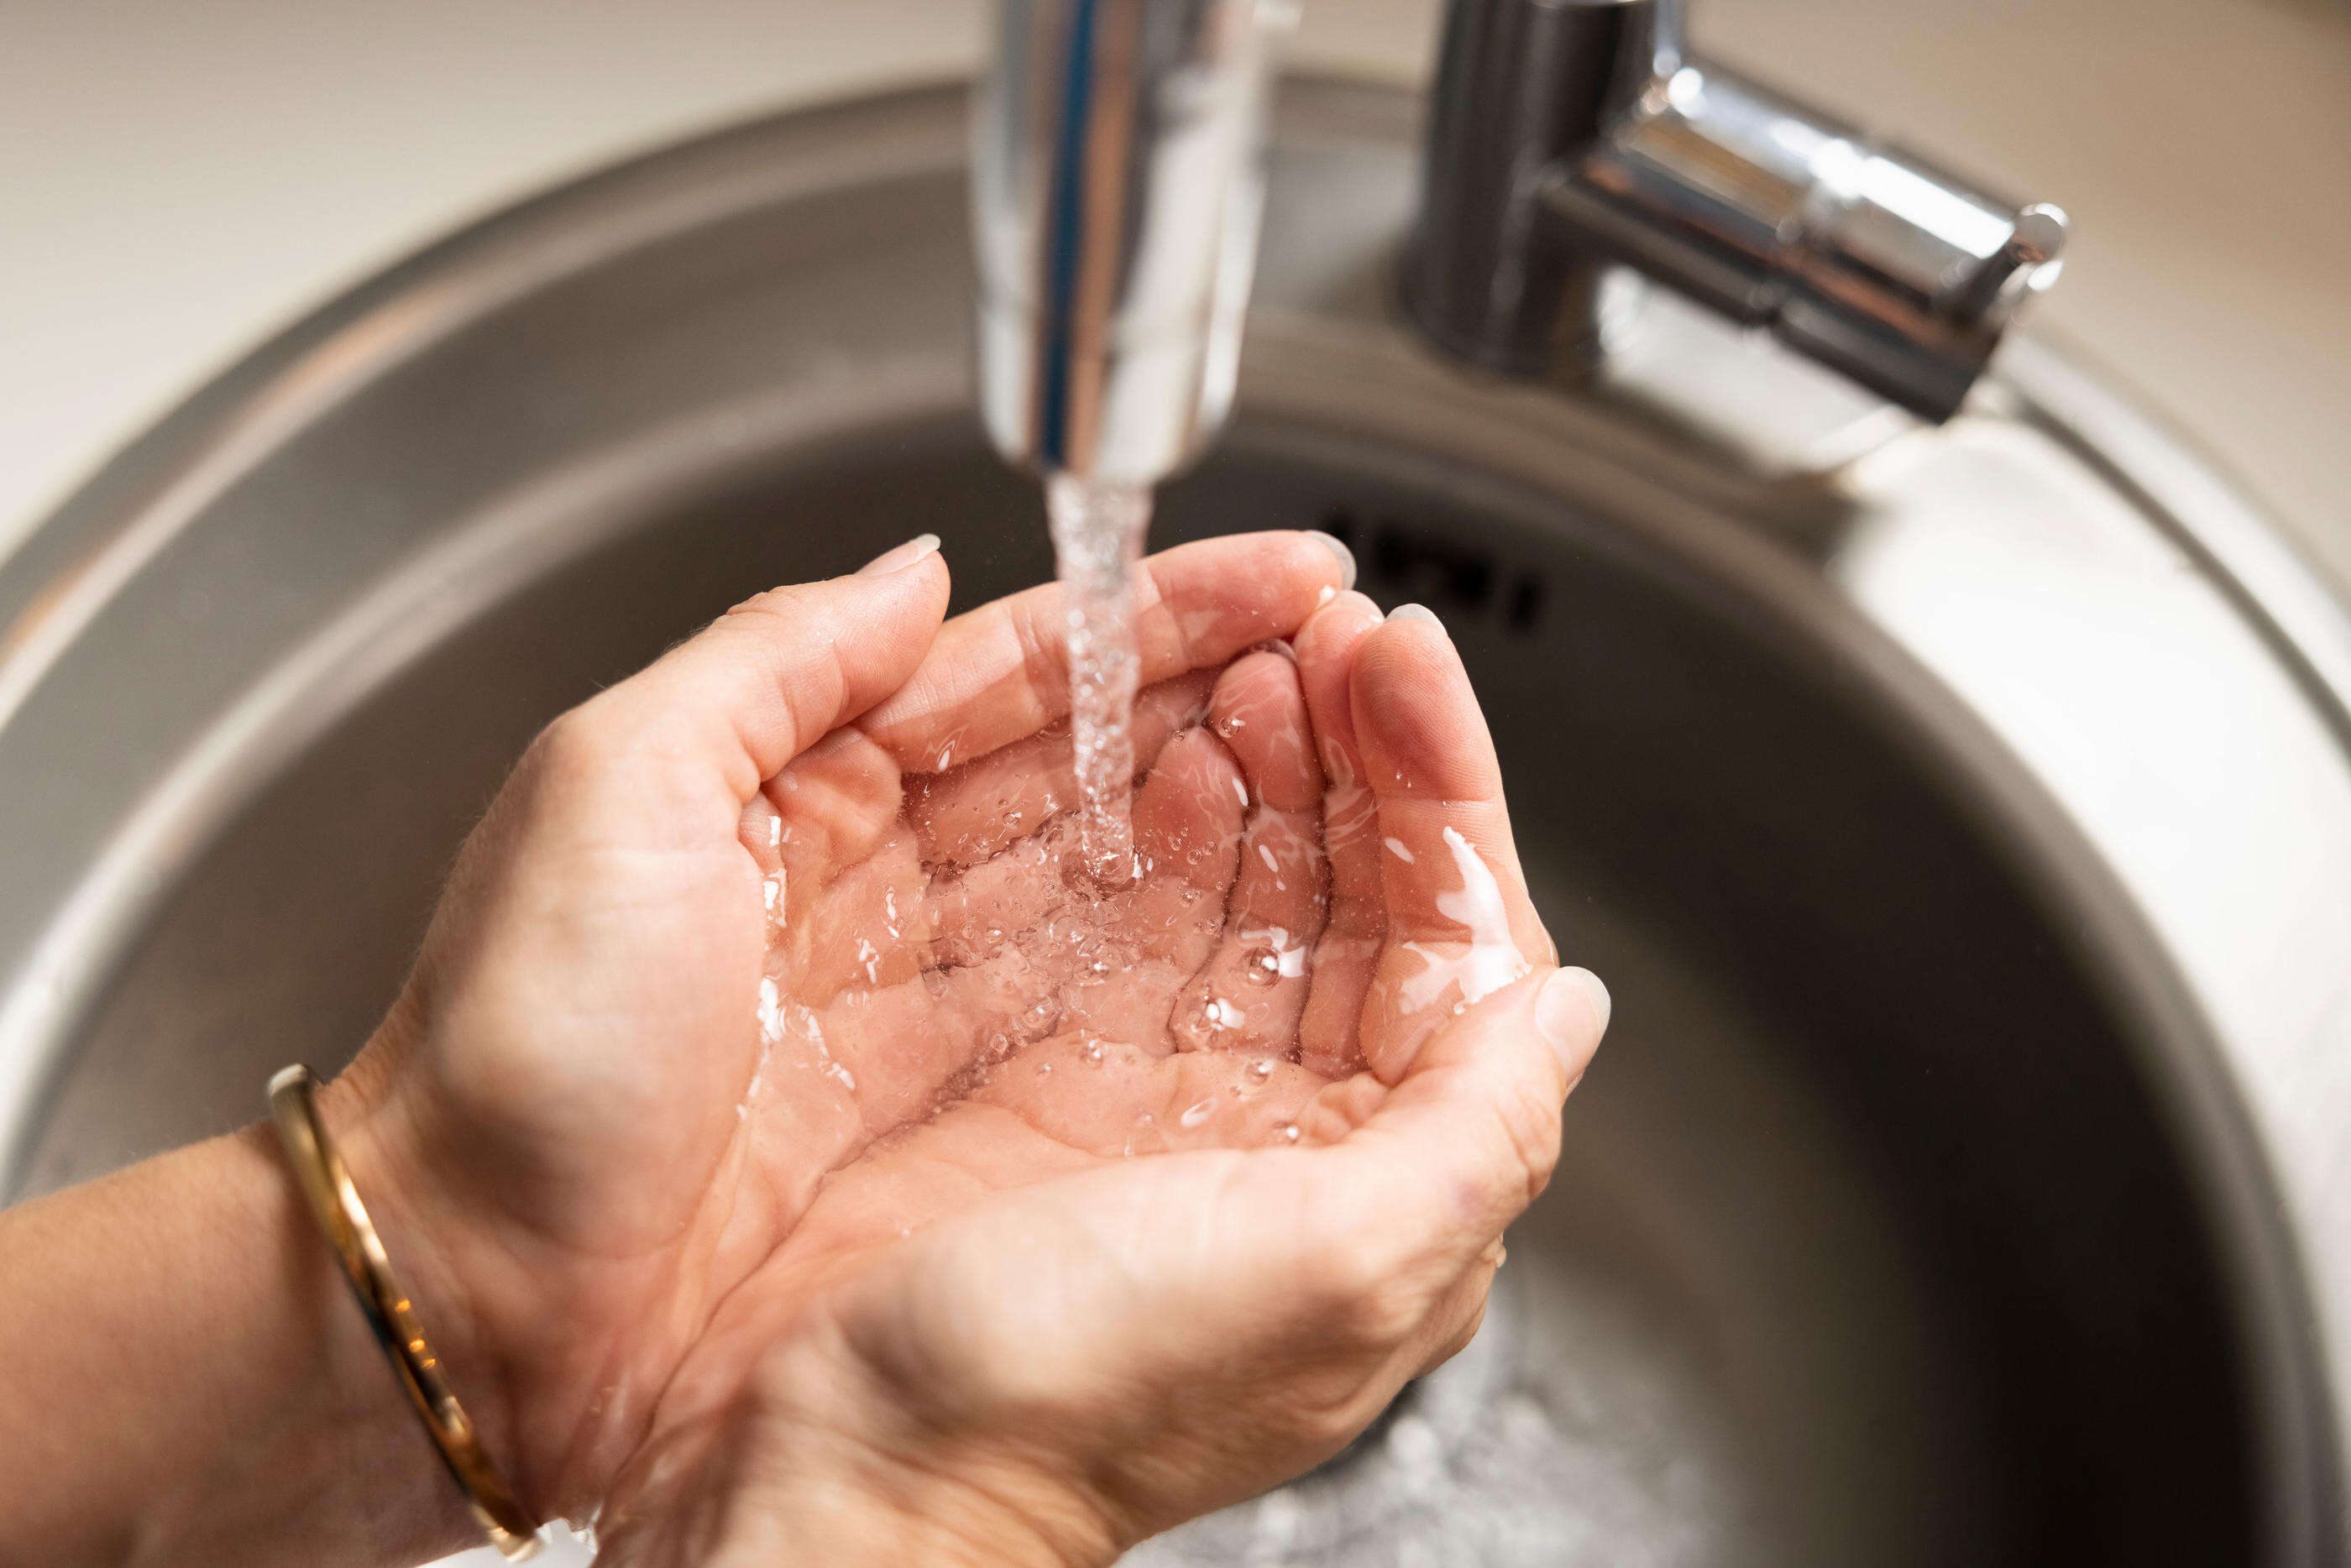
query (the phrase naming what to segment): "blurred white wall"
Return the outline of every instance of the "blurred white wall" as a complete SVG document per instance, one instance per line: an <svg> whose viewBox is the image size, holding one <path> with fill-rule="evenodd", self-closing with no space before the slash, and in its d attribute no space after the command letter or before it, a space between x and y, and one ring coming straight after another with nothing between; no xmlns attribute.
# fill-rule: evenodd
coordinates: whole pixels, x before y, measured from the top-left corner
<svg viewBox="0 0 2351 1568"><path fill-rule="evenodd" d="M977 55L988 0L0 0L0 550L144 422L270 329L419 243L529 191L627 152L784 103L963 70ZM1695 0L1695 34L1711 52L2022 194L2061 201L2078 219L2078 248L2041 317L2196 432L2351 584L2351 11L2302 0ZM1309 0L1298 61L1417 78L1432 40L1435 0Z"/></svg>

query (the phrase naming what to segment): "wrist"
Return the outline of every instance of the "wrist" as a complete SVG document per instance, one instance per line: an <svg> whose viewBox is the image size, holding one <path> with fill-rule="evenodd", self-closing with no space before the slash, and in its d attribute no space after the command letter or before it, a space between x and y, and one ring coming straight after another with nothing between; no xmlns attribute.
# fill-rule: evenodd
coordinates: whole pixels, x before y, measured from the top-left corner
<svg viewBox="0 0 2351 1568"><path fill-rule="evenodd" d="M373 1075L362 1069L346 1073L317 1091L316 1107L366 1210L424 1339L486 1453L536 1519L540 1519L514 1355L493 1330L493 1315L484 1310L484 1291L465 1262L470 1252L461 1231L465 1218L444 1200L393 1098L377 1093ZM318 1240L337 1277L343 1318L355 1324L377 1375L397 1397L408 1424L429 1444L432 1438L384 1351L367 1326L365 1314L322 1237ZM453 1499L463 1496L445 1475L441 1484Z"/></svg>
<svg viewBox="0 0 2351 1568"><path fill-rule="evenodd" d="M265 1121L224 1139L261 1184L270 1231L284 1260L276 1291L291 1309L292 1343L304 1345L317 1407L286 1425L285 1440L315 1448L315 1459L334 1476L332 1491L349 1490L370 1501L356 1512L382 1516L366 1533L375 1537L388 1525L393 1536L444 1551L469 1542L475 1533L460 1493L452 1486L428 1433L367 1319L329 1241L322 1232L274 1127ZM318 1429L308 1439L299 1436L306 1427Z"/></svg>
<svg viewBox="0 0 2351 1568"><path fill-rule="evenodd" d="M662 1389L696 1324L670 1308L676 1281L664 1266L626 1251L605 1252L550 1234L511 1202L519 1160L505 1130L465 1125L413 1064L430 1046L409 997L403 997L352 1065L319 1092L319 1109L339 1143L433 1349L486 1451L523 1505L542 1521L593 1514L617 1471L644 1436Z"/></svg>

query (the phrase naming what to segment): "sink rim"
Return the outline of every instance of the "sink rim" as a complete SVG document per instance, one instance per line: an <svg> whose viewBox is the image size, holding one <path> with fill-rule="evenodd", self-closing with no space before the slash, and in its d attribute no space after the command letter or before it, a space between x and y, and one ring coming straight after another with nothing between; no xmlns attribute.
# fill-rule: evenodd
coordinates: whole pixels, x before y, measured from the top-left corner
<svg viewBox="0 0 2351 1568"><path fill-rule="evenodd" d="M16 703L37 687L86 622L228 483L388 367L536 288L725 213L903 168L910 147L930 148L943 116L960 123L960 86L924 88L770 118L660 151L548 193L454 234L309 315L227 371L116 456L0 563L0 738ZM2316 1288L2274 1189L2271 1149L2228 1064L2237 1060L2138 906L2082 830L1979 715L1901 649L1892 634L1853 615L1834 635L1846 653L1861 653L1942 770L1964 778L2037 888L2108 938L2076 955L2168 1044L2158 1065L2198 1169L2244 1252L2231 1283L2253 1293L2276 1366L2324 1366L2325 1334L2308 1304ZM2002 356L1994 393L2111 474L2237 607L2346 751L2351 749L2351 618L2281 535L2194 456L2057 353L2026 339ZM2271 1411L2279 1446L2314 1454L2299 1506L2315 1554L2343 1555L2343 1536L2317 1521L2342 1520L2340 1469L2320 1373L2299 1398ZM26 1089L47 1063L10 1045L15 1030L0 1035L0 1150L17 1151L43 1096ZM1789 624L1813 627L1825 600L1783 550L1759 537L1740 548L1742 582L1783 581ZM1292 85L1288 109L1322 97L1360 109L1369 95L1394 108L1395 89L1341 80ZM863 151L817 179L778 154L778 137L804 141L801 165L846 150ZM115 932L135 929L141 909L134 888L108 915ZM235 803L218 794L194 804L194 823L217 822Z"/></svg>

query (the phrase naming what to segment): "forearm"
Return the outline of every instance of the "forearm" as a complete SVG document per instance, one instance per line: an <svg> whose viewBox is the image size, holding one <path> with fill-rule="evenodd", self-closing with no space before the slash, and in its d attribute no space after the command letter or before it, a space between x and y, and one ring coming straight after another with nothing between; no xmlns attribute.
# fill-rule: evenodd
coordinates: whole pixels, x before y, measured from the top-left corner
<svg viewBox="0 0 2351 1568"><path fill-rule="evenodd" d="M9 1366L0 1388L0 1564L415 1563L465 1542L469 1527L458 1496L395 1382L268 1134L251 1130L172 1152L112 1177L0 1213L0 1338ZM432 1303L419 1303L432 1333Z"/></svg>

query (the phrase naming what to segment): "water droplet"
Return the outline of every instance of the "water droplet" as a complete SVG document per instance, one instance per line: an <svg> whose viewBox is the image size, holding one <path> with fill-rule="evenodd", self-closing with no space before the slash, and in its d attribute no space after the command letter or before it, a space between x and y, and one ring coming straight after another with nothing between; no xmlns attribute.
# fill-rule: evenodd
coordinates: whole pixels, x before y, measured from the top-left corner
<svg viewBox="0 0 2351 1568"><path fill-rule="evenodd" d="M1102 1043L1097 1040L1087 1040L1081 1049L1081 1054L1087 1063L1093 1065L1101 1065L1104 1060L1104 1052Z"/></svg>
<svg viewBox="0 0 2351 1568"><path fill-rule="evenodd" d="M1280 977L1282 966L1280 955L1270 947L1257 947L1249 950L1243 961L1243 973L1249 981L1259 986L1271 986Z"/></svg>
<svg viewBox="0 0 2351 1568"><path fill-rule="evenodd" d="M1260 1083L1270 1079L1274 1070L1274 1062L1269 1058L1260 1058L1250 1064L1249 1073Z"/></svg>
<svg viewBox="0 0 2351 1568"><path fill-rule="evenodd" d="M1295 1144L1300 1141L1301 1136L1300 1128L1293 1123L1284 1123L1277 1129L1280 1137L1285 1143Z"/></svg>
<svg viewBox="0 0 2351 1568"><path fill-rule="evenodd" d="M1243 1022L1243 1015L1233 1004L1224 999L1211 996L1202 1004L1202 1014L1207 1029L1211 1032L1220 1032L1237 1027Z"/></svg>
<svg viewBox="0 0 2351 1568"><path fill-rule="evenodd" d="M1196 1128L1204 1123L1213 1112L1215 1105L1213 1099L1204 1099L1186 1108L1181 1115L1180 1123L1186 1128Z"/></svg>

